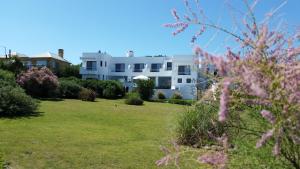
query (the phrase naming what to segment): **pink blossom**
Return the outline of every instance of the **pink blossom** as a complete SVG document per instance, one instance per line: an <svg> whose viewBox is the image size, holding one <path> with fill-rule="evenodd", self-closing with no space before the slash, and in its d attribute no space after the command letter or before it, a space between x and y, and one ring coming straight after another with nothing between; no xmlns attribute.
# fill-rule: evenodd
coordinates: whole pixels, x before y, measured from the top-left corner
<svg viewBox="0 0 300 169"><path fill-rule="evenodd" d="M226 119L228 113L228 109L229 95L229 86L231 82L229 79L225 79L223 83L222 94L221 92L220 100L220 104L219 117L219 121L224 122Z"/></svg>
<svg viewBox="0 0 300 169"><path fill-rule="evenodd" d="M213 153L208 153L203 155L198 158L198 160L199 162L209 164L215 166L220 166L224 167L228 159L227 160L227 155L223 152L217 152Z"/></svg>
<svg viewBox="0 0 300 169"><path fill-rule="evenodd" d="M271 112L266 110L262 110L261 113L262 116L272 124L274 124L276 119L275 118Z"/></svg>
<svg viewBox="0 0 300 169"><path fill-rule="evenodd" d="M263 146L266 142L266 141L272 137L274 133L274 129L268 131L262 135L261 139L258 140L256 144L256 148L259 148Z"/></svg>
<svg viewBox="0 0 300 169"><path fill-rule="evenodd" d="M278 156L280 153L280 148L279 141L277 140L273 148L273 152L272 150L273 154L273 155Z"/></svg>
<svg viewBox="0 0 300 169"><path fill-rule="evenodd" d="M176 9L172 9L171 12L176 21L179 21L180 19L180 18L177 13Z"/></svg>

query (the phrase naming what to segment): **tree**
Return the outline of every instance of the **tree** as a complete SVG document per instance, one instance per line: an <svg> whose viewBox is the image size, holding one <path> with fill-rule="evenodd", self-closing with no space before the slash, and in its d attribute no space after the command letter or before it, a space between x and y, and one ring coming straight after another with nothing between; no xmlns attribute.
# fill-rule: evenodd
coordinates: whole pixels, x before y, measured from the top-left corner
<svg viewBox="0 0 300 169"><path fill-rule="evenodd" d="M247 11L242 23L244 27L241 32L228 30L218 25L207 22L207 17L196 0L196 4L197 12L193 11L188 0L185 0L185 5L191 16L185 15L184 19L180 18L176 10L171 10L176 22L164 26L177 29L172 34L176 35L184 31L190 26L195 25L200 26L200 30L192 38L193 43L208 29L214 29L232 36L240 44L239 49L234 51L228 48L224 57L219 57L207 52L197 45L194 45L195 54L210 63L214 64L217 68L219 77L215 78L221 85L219 120L221 122L227 121L232 112L236 111L236 107L242 104L261 107L259 120L265 120L269 126L257 142L256 148L260 148L267 143L273 145L273 155L278 156L282 156L296 168L300 168L300 113L300 63L297 58L300 54L300 46L295 42L300 40L300 32L297 32L291 36L278 29L272 29L269 22L274 14L273 10L268 14L266 19L258 23L253 11L257 1L252 5L248 4L248 0L244 0ZM223 150L212 154L206 154L198 158L199 162L207 163L219 167L224 167L227 162L228 139L227 135L215 139L223 143ZM161 160L158 164L165 164L166 161Z"/></svg>
<svg viewBox="0 0 300 169"><path fill-rule="evenodd" d="M0 61L0 69L7 70L13 72L15 75L16 77L20 72L21 74L21 71L25 70L25 67L24 67L22 62L18 56L16 56Z"/></svg>
<svg viewBox="0 0 300 169"><path fill-rule="evenodd" d="M137 83L137 90L143 100L148 100L152 98L150 97L152 97L154 93L154 89L155 85L153 80L149 79L150 80L139 80L135 83Z"/></svg>
<svg viewBox="0 0 300 169"><path fill-rule="evenodd" d="M26 93L32 96L37 97L49 97L53 96L56 91L57 87L58 89L59 83L57 78L51 71L51 70L45 67L41 68L36 68L34 67L22 73L17 77L17 82L21 87L25 89Z"/></svg>

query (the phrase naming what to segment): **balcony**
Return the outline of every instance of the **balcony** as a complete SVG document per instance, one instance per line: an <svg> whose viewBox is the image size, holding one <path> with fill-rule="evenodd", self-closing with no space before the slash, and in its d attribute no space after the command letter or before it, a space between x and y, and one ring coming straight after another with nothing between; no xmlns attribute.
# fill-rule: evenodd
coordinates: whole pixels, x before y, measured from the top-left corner
<svg viewBox="0 0 300 169"><path fill-rule="evenodd" d="M94 67L90 67L86 68L84 67L80 67L80 74L97 74L97 69Z"/></svg>
<svg viewBox="0 0 300 169"><path fill-rule="evenodd" d="M143 72L143 69L134 69L133 72Z"/></svg>
<svg viewBox="0 0 300 169"><path fill-rule="evenodd" d="M160 72L160 69L158 68L154 68L152 69L151 67L150 72Z"/></svg>
<svg viewBox="0 0 300 169"><path fill-rule="evenodd" d="M189 71L178 71L178 75L191 75L191 72Z"/></svg>
<svg viewBox="0 0 300 169"><path fill-rule="evenodd" d="M112 70L112 72L125 72L125 69L114 69L116 70Z"/></svg>

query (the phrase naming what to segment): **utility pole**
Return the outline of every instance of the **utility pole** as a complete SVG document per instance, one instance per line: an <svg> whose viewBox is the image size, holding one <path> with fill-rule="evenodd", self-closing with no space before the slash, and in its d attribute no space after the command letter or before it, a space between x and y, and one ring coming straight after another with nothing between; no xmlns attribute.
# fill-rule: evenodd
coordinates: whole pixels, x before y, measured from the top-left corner
<svg viewBox="0 0 300 169"><path fill-rule="evenodd" d="M4 46L0 45L0 47L4 48L5 53L5 57L7 60L7 54L6 50L7 50L6 46Z"/></svg>

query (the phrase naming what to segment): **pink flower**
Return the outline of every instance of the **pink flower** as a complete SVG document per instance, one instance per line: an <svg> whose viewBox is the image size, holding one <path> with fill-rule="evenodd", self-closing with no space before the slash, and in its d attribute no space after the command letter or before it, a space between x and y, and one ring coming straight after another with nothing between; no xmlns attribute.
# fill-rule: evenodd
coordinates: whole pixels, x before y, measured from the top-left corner
<svg viewBox="0 0 300 169"><path fill-rule="evenodd" d="M265 144L268 139L272 137L274 133L274 129L273 129L271 130L270 130L263 134L260 140L258 140L258 142L256 144L256 148L260 148L261 147Z"/></svg>
<svg viewBox="0 0 300 169"><path fill-rule="evenodd" d="M223 152L216 152L214 153L208 153L203 155L198 158L198 160L199 162L209 164L215 166L225 166L226 163L228 159L226 154Z"/></svg>
<svg viewBox="0 0 300 169"><path fill-rule="evenodd" d="M172 9L171 12L176 21L179 21L180 19L180 18L177 13L176 9Z"/></svg>
<svg viewBox="0 0 300 169"><path fill-rule="evenodd" d="M219 121L224 122L226 119L228 113L228 109L229 95L229 87L230 83L231 83L229 79L225 79L223 83L222 94L221 92L220 100L220 104L219 117Z"/></svg>
<svg viewBox="0 0 300 169"><path fill-rule="evenodd" d="M266 110L262 110L261 113L262 116L272 124L274 124L276 119L275 118L271 112Z"/></svg>

